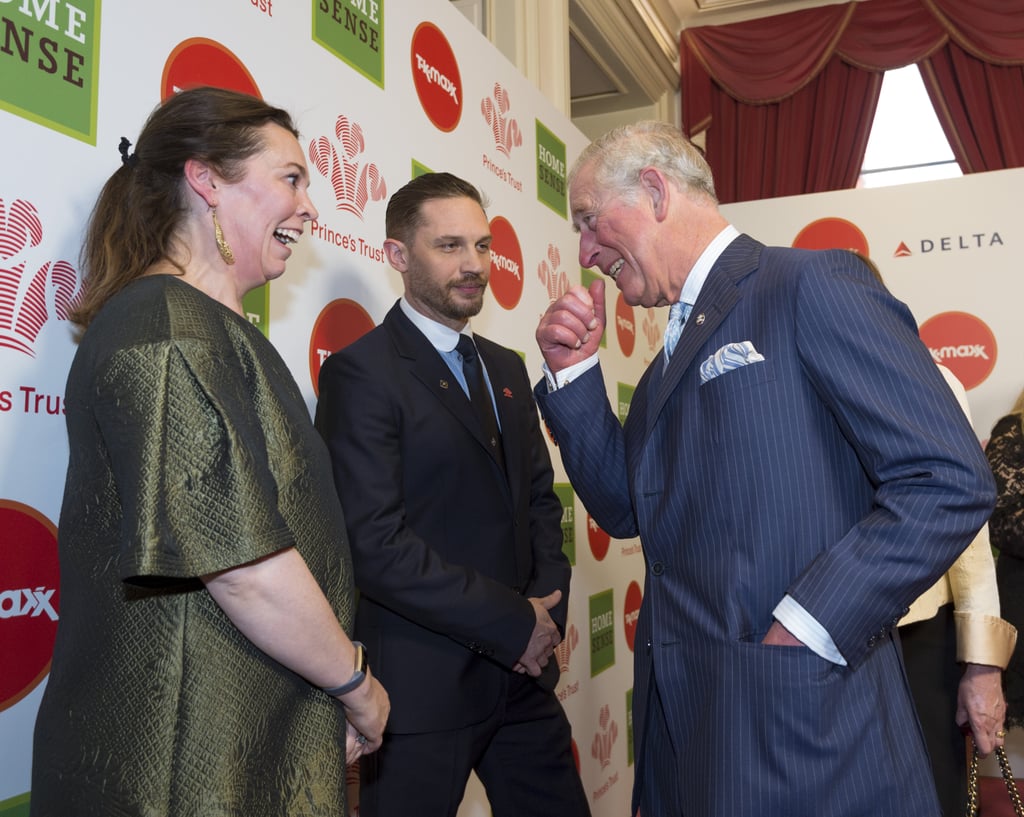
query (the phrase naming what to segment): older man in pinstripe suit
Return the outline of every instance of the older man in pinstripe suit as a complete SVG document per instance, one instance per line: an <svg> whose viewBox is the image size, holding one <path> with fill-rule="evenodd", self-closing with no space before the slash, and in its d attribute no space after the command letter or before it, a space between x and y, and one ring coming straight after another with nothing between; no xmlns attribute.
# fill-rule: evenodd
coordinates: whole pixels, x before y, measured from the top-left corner
<svg viewBox="0 0 1024 817"><path fill-rule="evenodd" d="M547 310L536 332L547 372L536 393L571 479L592 516L614 537L641 536L648 570L637 638L634 718L637 761L633 808L647 817L935 817L939 812L922 738L905 680L894 627L913 599L946 570L987 518L994 501L993 483L975 436L917 334L913 318L851 253L769 248L738 232L720 215L707 163L674 128L654 122L615 129L583 152L570 177L571 216L580 233L580 263L612 277L628 304L673 307L664 350L640 378L624 428L611 410L596 353L605 322L604 281L572 289Z"/></svg>

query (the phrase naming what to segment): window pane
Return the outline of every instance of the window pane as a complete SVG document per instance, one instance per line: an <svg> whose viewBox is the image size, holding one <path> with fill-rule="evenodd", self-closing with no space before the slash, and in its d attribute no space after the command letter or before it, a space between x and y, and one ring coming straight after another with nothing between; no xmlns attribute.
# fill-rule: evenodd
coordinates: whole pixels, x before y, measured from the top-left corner
<svg viewBox="0 0 1024 817"><path fill-rule="evenodd" d="M903 68L887 71L884 77L879 102L868 143L859 186L872 187L954 177L962 175L935 114L916 65L910 65Z"/></svg>

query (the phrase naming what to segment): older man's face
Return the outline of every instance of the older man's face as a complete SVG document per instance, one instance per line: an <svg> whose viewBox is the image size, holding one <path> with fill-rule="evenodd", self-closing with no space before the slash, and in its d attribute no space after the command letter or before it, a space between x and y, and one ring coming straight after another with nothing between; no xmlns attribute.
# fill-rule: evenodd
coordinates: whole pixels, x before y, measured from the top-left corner
<svg viewBox="0 0 1024 817"><path fill-rule="evenodd" d="M668 275L672 258L659 257L657 242L662 227L656 218L650 197L644 189L638 187L635 203L600 188L594 183L592 169L586 166L577 173L570 189L570 202L574 227L580 235L579 264L585 268L594 267L613 279L628 304L648 307L668 305L678 296L679 287L673 287Z"/></svg>

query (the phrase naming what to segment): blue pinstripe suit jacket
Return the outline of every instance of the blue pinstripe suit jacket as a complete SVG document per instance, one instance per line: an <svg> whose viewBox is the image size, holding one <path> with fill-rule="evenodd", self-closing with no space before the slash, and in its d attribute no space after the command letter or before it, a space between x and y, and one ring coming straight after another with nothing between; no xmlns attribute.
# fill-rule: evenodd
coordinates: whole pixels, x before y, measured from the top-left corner
<svg viewBox="0 0 1024 817"><path fill-rule="evenodd" d="M686 817L810 817L876 815L935 817L939 811L893 628L912 600L942 574L985 522L994 502L993 481L977 439L919 338L911 315L850 252L767 248L744 234L716 261L666 370L659 355L638 383L624 428L611 411L599 367L550 395L541 383L536 394L575 487L592 516L614 537L641 536L648 571L636 642L634 716L637 761L634 808L642 787L660 785L644 758L667 747L645 746L645 700L656 682L682 779ZM760 645L777 603L787 592L827 629L849 666L833 665L806 649ZM764 358L700 384L699 363L729 342L751 341Z"/></svg>

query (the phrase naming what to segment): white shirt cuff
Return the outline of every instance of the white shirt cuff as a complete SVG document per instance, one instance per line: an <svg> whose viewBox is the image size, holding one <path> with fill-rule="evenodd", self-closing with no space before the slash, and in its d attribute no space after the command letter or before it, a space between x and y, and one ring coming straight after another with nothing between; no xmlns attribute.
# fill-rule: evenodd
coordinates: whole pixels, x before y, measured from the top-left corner
<svg viewBox="0 0 1024 817"><path fill-rule="evenodd" d="M547 384L549 392L556 391L592 368L600 361L596 353L586 359L563 369L556 373L552 373L546 362L541 365Z"/></svg>
<svg viewBox="0 0 1024 817"><path fill-rule="evenodd" d="M773 616L793 635L819 656L833 663L843 666L848 664L823 626L789 595L785 595L773 611Z"/></svg>

